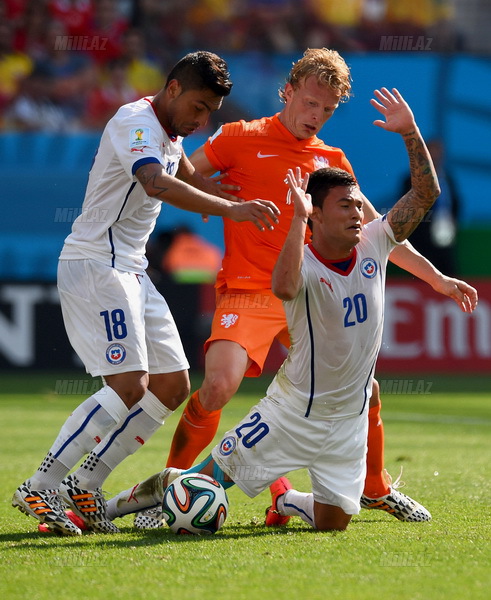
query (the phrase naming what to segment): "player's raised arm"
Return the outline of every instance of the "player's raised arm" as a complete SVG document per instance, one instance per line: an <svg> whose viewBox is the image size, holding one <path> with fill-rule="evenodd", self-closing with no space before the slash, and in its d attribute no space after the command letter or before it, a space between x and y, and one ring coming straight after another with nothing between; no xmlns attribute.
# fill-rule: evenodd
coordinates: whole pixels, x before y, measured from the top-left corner
<svg viewBox="0 0 491 600"><path fill-rule="evenodd" d="M286 179L289 186L294 204L294 214L288 234L277 261L272 274L272 291L279 298L283 300L290 300L296 297L302 284L301 270L304 256L304 245L308 219L312 211L312 204L310 194L305 193L308 182L308 174L302 180L300 168L296 168L295 173L290 169Z"/></svg>
<svg viewBox="0 0 491 600"><path fill-rule="evenodd" d="M237 203L209 194L166 174L161 164L153 162L140 167L135 174L148 196L156 198L184 210L218 216L226 217L238 222L251 221L261 230L274 228L273 224L278 222L277 216L281 213L274 203L266 200L257 199L244 203Z"/></svg>
<svg viewBox="0 0 491 600"><path fill-rule="evenodd" d="M409 157L411 180L411 190L402 197L388 213L387 218L391 226L397 241L403 241L413 232L440 193L436 172L429 152L422 137L410 108L400 93L394 87L391 93L386 87L374 92L377 99L372 99L371 104L384 116L386 120L375 120L374 124L386 130L401 134L404 140Z"/></svg>

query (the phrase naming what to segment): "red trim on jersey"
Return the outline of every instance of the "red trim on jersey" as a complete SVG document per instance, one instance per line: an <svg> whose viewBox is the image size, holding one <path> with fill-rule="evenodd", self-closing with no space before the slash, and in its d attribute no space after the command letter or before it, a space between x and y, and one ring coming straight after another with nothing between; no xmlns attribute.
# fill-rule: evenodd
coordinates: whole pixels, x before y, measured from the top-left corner
<svg viewBox="0 0 491 600"><path fill-rule="evenodd" d="M341 275L346 276L350 274L354 267L356 263L357 253L356 246L352 251L350 255L346 259L338 260L340 259L332 260L326 259L321 256L314 248L310 242L308 246L316 258L329 269ZM346 262L351 261L347 269L344 270L339 268L337 265L341 263L348 263Z"/></svg>

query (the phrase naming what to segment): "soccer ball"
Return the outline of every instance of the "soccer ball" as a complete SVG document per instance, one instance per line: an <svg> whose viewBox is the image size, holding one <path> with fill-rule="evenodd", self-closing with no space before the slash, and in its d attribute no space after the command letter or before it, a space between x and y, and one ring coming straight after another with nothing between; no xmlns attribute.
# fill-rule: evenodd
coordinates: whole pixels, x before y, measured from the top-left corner
<svg viewBox="0 0 491 600"><path fill-rule="evenodd" d="M177 534L213 534L221 528L228 514L228 500L225 490L221 484L210 476L198 473L180 475L165 490L163 501L163 518L172 531Z"/></svg>

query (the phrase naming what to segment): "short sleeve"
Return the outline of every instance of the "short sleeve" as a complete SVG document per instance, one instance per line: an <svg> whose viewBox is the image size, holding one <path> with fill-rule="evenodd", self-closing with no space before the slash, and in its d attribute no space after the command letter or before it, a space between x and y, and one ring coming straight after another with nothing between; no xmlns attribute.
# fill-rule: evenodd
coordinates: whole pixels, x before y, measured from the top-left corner
<svg viewBox="0 0 491 600"><path fill-rule="evenodd" d="M133 177L136 169L144 164L152 162L162 163L162 134L159 127L158 127L144 115L138 114L129 116L120 120L116 117L108 125L108 131L111 143L117 156L128 176Z"/></svg>
<svg viewBox="0 0 491 600"><path fill-rule="evenodd" d="M241 147L237 137L242 135L243 131L243 121L223 125L205 142L204 147L205 154L211 165L218 171L225 171L235 164L234 155L237 149Z"/></svg>
<svg viewBox="0 0 491 600"><path fill-rule="evenodd" d="M393 231L385 216L387 215L384 215L364 225L364 237L368 238L371 242L381 248L383 253L388 255L394 247L401 244L401 242L396 241Z"/></svg>
<svg viewBox="0 0 491 600"><path fill-rule="evenodd" d="M399 242L395 239L393 230L387 219L387 214L384 214L381 218L382 226L386 234L393 246L399 245L403 243L404 243L405 239L401 242Z"/></svg>

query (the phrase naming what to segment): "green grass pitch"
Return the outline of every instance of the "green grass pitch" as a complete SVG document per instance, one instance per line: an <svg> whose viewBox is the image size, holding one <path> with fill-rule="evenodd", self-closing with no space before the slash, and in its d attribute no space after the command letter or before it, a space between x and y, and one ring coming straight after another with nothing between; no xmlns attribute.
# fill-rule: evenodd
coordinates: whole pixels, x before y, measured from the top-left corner
<svg viewBox="0 0 491 600"><path fill-rule="evenodd" d="M384 392L382 413L386 435L386 468L395 478L403 466L404 492L423 503L433 513L432 523L403 523L380 511L364 511L354 517L346 533L317 533L298 519L293 519L285 529L273 530L263 527L264 509L269 503L268 491L251 500L236 488L229 489L230 512L222 531L211 537L175 536L168 530L142 532L133 529L131 516L119 521L121 535L88 535L75 539L38 534L36 522L9 506L13 490L36 469L69 412L85 397L72 392L91 393L93 384L85 374L0 374L1 457L0 484L0 598L94 598L98 600L231 599L379 600L387 597L396 600L477 600L491 597L491 483L491 380L485 377L379 377ZM104 487L110 495L161 469L178 419L179 410L148 443L113 472ZM232 427L264 393L270 378L245 381L239 393L224 411L220 432ZM289 475L295 487L309 492L308 475L303 471Z"/></svg>

